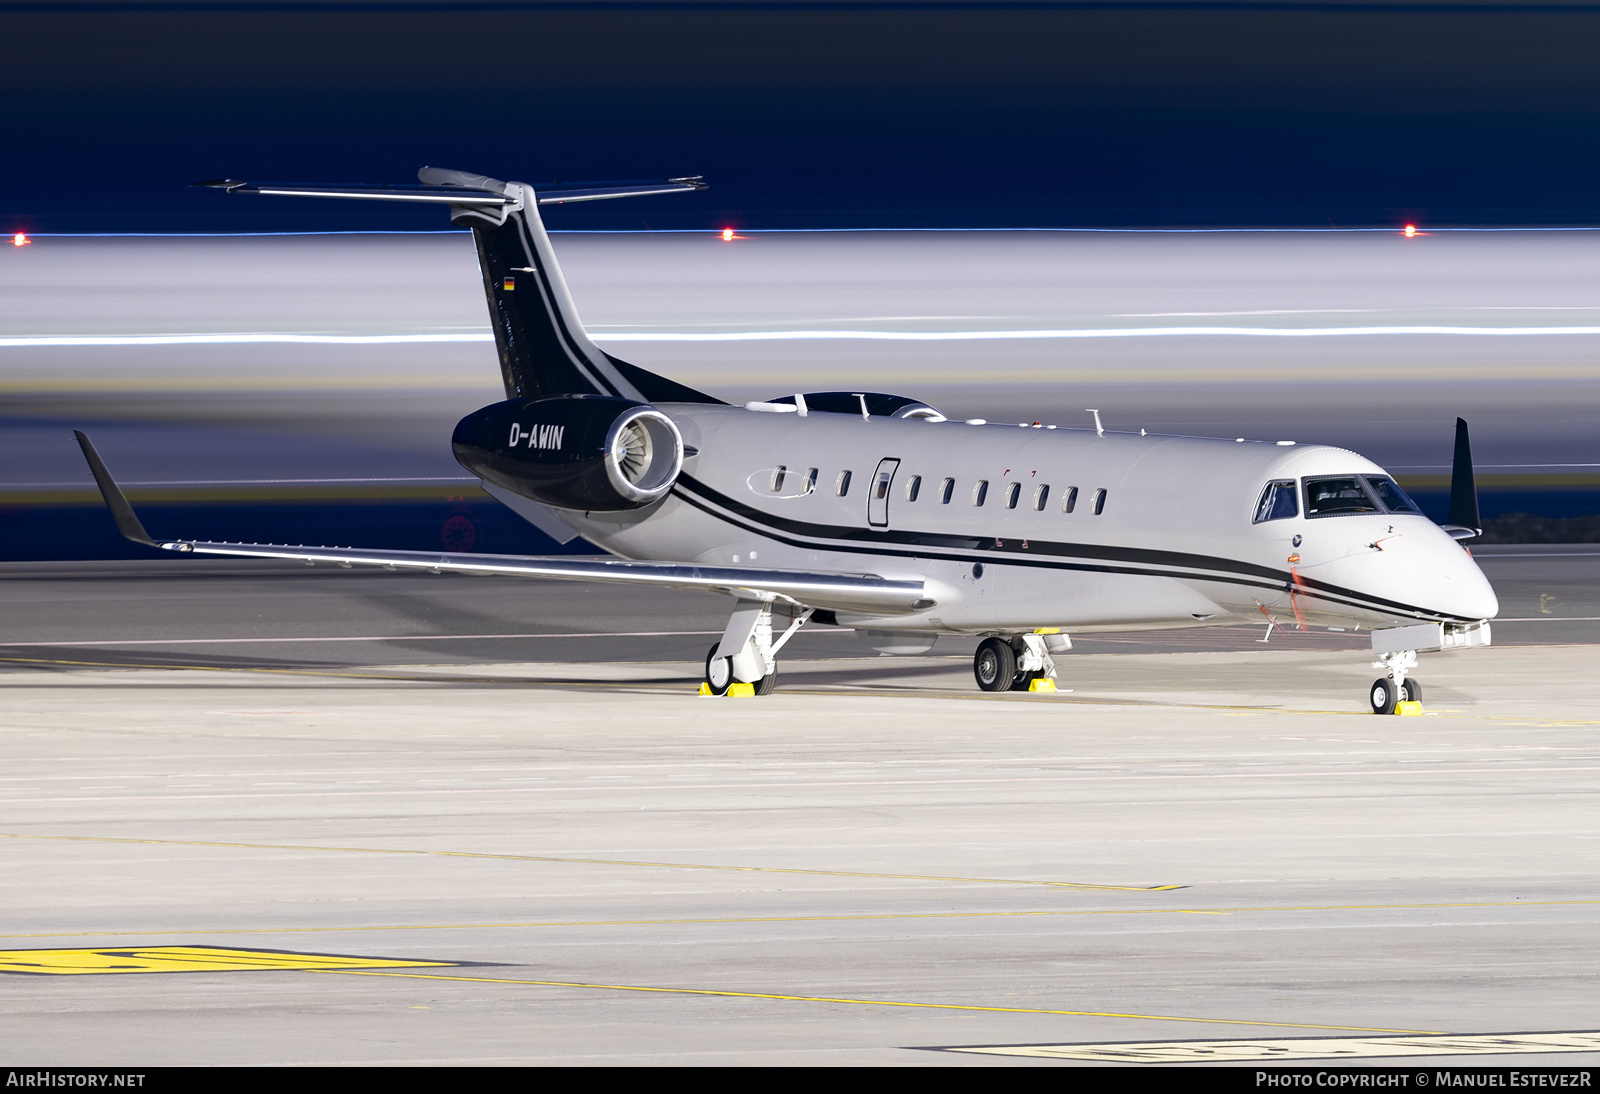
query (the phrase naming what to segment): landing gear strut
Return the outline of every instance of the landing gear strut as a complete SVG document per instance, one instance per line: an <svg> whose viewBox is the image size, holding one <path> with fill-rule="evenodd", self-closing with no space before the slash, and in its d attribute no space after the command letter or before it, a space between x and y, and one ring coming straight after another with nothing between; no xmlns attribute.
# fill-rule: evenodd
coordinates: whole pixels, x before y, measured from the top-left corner
<svg viewBox="0 0 1600 1094"><path fill-rule="evenodd" d="M1408 672L1416 667L1417 655L1414 649L1381 654L1379 659L1373 662L1373 667L1385 670L1387 674L1373 682L1369 694L1371 708L1375 714L1393 714L1400 701L1421 702L1421 688L1419 682L1407 678Z"/></svg>
<svg viewBox="0 0 1600 1094"><path fill-rule="evenodd" d="M772 631L772 602L741 599L737 603L722 640L711 647L706 659L705 682L712 695L726 695L735 683L751 684L756 695L772 693L776 683L776 654L812 615L812 609L795 608L788 628L775 640Z"/></svg>

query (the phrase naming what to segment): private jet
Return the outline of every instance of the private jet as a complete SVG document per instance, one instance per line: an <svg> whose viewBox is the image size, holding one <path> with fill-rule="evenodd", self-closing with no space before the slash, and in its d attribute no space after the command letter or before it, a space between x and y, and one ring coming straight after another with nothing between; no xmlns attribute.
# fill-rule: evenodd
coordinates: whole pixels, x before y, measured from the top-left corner
<svg viewBox="0 0 1600 1094"><path fill-rule="evenodd" d="M120 532L133 541L178 553L603 582L703 591L732 599L729 623L706 657L702 694L765 695L776 685L778 653L803 625L853 628L868 647L891 654L926 653L941 635L978 638L973 675L982 691L1051 691L1072 633L1236 625L1369 630L1379 676L1368 691L1372 711L1387 715L1421 700L1417 653L1488 645L1497 596L1461 542L1481 533L1467 425L1458 418L1449 522L1436 526L1380 466L1350 451L1322 445L1123 433L1040 424L952 420L917 397L856 391L790 393L736 406L612 356L592 342L580 321L538 210L542 205L704 189L700 177L639 184L544 187L425 167L417 185L362 188L255 185L228 178L201 184L231 193L441 203L476 246L506 398L461 419L451 440L455 457L489 493L561 544L583 538L610 557L514 556L152 539L84 433L76 436Z"/></svg>

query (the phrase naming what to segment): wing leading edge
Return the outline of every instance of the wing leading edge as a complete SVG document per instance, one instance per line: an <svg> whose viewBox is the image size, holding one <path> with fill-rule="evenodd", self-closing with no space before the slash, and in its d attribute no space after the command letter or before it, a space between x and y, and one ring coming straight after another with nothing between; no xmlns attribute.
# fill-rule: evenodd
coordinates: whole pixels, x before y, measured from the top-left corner
<svg viewBox="0 0 1600 1094"><path fill-rule="evenodd" d="M520 576L617 583L720 593L755 599L782 599L815 608L881 614L907 614L935 607L921 580L890 579L870 574L776 570L615 559L500 555L464 555L447 553L215 542L195 540L157 541L147 532L84 432L74 432L121 534L132 541L179 553L279 559L429 571Z"/></svg>

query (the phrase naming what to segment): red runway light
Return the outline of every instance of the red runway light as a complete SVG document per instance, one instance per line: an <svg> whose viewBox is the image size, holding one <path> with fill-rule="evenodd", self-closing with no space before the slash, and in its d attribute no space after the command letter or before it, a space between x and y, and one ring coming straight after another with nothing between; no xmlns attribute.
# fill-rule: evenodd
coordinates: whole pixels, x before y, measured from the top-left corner
<svg viewBox="0 0 1600 1094"><path fill-rule="evenodd" d="M13 245L19 247L31 244L32 241L22 232L18 232L14 236L12 241Z"/></svg>
<svg viewBox="0 0 1600 1094"><path fill-rule="evenodd" d="M734 228L724 228L721 233L721 239L724 241L732 241L735 237Z"/></svg>
<svg viewBox="0 0 1600 1094"><path fill-rule="evenodd" d="M1416 226L1413 224L1407 224L1404 229L1404 234L1406 238L1414 238L1418 233Z"/></svg>

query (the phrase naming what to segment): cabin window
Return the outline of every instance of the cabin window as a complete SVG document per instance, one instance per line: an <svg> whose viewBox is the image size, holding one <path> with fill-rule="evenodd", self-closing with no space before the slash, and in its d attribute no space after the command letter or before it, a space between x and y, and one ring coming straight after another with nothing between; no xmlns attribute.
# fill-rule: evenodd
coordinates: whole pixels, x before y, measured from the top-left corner
<svg viewBox="0 0 1600 1094"><path fill-rule="evenodd" d="M947 477L943 479L941 486L941 504L950 504L952 500L955 483L955 479Z"/></svg>
<svg viewBox="0 0 1600 1094"><path fill-rule="evenodd" d="M873 493L874 499L880 501L886 500L888 496L890 485L893 475L893 470L886 470L878 473Z"/></svg>
<svg viewBox="0 0 1600 1094"><path fill-rule="evenodd" d="M1394 480L1385 476L1364 476L1365 481L1379 500L1389 512L1420 515L1421 511L1414 501L1407 496Z"/></svg>
<svg viewBox="0 0 1600 1094"><path fill-rule="evenodd" d="M1102 514L1106 500L1107 492L1106 488L1100 488L1095 491L1093 506L1093 514L1097 516Z"/></svg>
<svg viewBox="0 0 1600 1094"><path fill-rule="evenodd" d="M908 502L915 502L919 496L920 490L921 476L913 476L906 482L905 493L905 497Z"/></svg>
<svg viewBox="0 0 1600 1094"><path fill-rule="evenodd" d="M780 492L782 490L786 475L787 469L785 465L778 465L773 471L771 481L771 488L774 493Z"/></svg>
<svg viewBox="0 0 1600 1094"><path fill-rule="evenodd" d="M852 476L852 472L848 470L844 470L839 473L836 482L836 495L842 497L847 496Z"/></svg>
<svg viewBox="0 0 1600 1094"><path fill-rule="evenodd" d="M1079 492L1077 486L1068 487L1064 496L1062 511L1066 514L1070 514L1074 512Z"/></svg>
<svg viewBox="0 0 1600 1094"><path fill-rule="evenodd" d="M1050 489L1048 485L1040 484L1035 487L1033 495L1033 507L1035 511L1043 512L1046 507Z"/></svg>
<svg viewBox="0 0 1600 1094"><path fill-rule="evenodd" d="M808 495L814 492L818 478L818 469L813 467L807 470L803 493Z"/></svg>
<svg viewBox="0 0 1600 1094"><path fill-rule="evenodd" d="M1258 504L1253 523L1261 523L1276 520L1296 517L1299 513L1295 480L1273 481L1265 487Z"/></svg>
<svg viewBox="0 0 1600 1094"><path fill-rule="evenodd" d="M975 486L972 493L972 504L975 506L981 506L985 504L988 484L988 480L979 480Z"/></svg>
<svg viewBox="0 0 1600 1094"><path fill-rule="evenodd" d="M1020 482L1013 482L1008 485L1006 495L1006 507L1009 509L1015 509L1018 504L1020 494L1021 486Z"/></svg>
<svg viewBox="0 0 1600 1094"><path fill-rule="evenodd" d="M1377 501L1368 492L1357 476L1306 479L1305 488L1305 515L1310 518L1344 515L1376 514L1382 511Z"/></svg>

